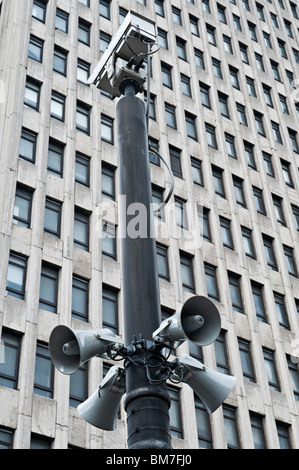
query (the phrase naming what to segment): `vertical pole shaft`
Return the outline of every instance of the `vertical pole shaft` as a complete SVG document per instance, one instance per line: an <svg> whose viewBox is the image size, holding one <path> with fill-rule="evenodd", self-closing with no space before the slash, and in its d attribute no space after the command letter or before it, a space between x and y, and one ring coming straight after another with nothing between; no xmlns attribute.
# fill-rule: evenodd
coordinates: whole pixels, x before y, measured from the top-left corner
<svg viewBox="0 0 299 470"><path fill-rule="evenodd" d="M150 171L148 155L148 142L145 107L143 102L135 96L135 91L128 86L125 90L125 96L118 102L116 111L118 144L119 190L120 197L119 206L119 231L121 239L121 263L124 328L124 338L127 346L142 336L145 340L152 341L152 334L158 327L161 321L159 287L156 260L156 244L153 232L154 222L151 207L152 198L151 194ZM146 360L146 351L139 346L130 360L126 359L126 393L125 406L127 414L127 440L129 449L156 448L171 448L171 442L169 428L169 410L170 402L165 383L152 386L148 380L146 369L140 365Z"/></svg>

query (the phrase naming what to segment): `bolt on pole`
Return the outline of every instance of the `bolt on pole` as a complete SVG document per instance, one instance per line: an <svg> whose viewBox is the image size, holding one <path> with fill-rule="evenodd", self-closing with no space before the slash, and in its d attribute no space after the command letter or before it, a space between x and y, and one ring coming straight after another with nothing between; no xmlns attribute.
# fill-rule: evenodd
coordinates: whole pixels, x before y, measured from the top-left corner
<svg viewBox="0 0 299 470"><path fill-rule="evenodd" d="M126 390L125 407L127 415L127 443L129 449L171 449L169 418L170 399L165 382L154 385L148 379L147 368L139 366L146 361L152 369L159 366L159 356L154 354L150 356L149 352L137 344L139 337L151 344L153 332L158 328L161 322L161 314L156 255L156 243L152 233L154 225L154 217L151 208L152 197L148 151L148 141L145 106L142 100L135 96L135 89L130 80L125 82L124 95L117 104L116 112L118 144L119 192L122 202L119 208L119 228L121 243L121 264L124 328L124 339L127 346L135 341L136 352L125 361L126 375ZM134 226L134 236L129 230ZM139 225L140 235L137 235Z"/></svg>

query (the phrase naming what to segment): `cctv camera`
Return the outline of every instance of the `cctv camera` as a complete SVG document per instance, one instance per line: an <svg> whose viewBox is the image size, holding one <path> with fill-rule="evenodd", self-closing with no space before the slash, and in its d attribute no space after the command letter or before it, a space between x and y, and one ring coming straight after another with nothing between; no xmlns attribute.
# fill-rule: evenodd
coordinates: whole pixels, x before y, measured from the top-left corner
<svg viewBox="0 0 299 470"><path fill-rule="evenodd" d="M88 80L88 84L94 84L99 88L114 96L120 96L119 88L115 84L111 84L109 77L109 68L111 74L111 64L114 68L117 58L127 62L134 56L140 56L148 54L148 48L156 42L156 37L155 24L151 21L135 13L129 12L122 23L97 65L94 71Z"/></svg>

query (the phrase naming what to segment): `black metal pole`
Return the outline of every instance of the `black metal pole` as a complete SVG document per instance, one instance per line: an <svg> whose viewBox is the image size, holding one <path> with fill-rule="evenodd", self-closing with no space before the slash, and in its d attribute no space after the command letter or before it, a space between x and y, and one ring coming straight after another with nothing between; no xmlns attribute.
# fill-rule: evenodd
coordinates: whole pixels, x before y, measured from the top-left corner
<svg viewBox="0 0 299 470"><path fill-rule="evenodd" d="M121 240L121 263L124 328L124 337L126 346L135 344L135 353L125 360L126 374L126 390L125 407L127 414L127 441L129 449L172 449L169 427L169 410L170 402L165 383L154 384L148 380L148 373L159 365L159 355L151 354L137 341L142 338L150 345L152 341L152 334L159 326L161 321L159 287L156 260L156 242L152 232L154 221L151 206L152 199L148 153L148 142L145 107L143 101L136 97L134 88L128 81L124 88L124 95L117 104L116 113L117 122L119 182L120 193L119 210L119 229Z"/></svg>

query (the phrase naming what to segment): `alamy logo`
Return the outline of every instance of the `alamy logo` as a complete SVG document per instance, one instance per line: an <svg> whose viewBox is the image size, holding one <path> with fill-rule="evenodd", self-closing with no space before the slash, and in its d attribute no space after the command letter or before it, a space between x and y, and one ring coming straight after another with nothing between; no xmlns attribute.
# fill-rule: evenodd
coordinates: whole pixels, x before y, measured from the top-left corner
<svg viewBox="0 0 299 470"><path fill-rule="evenodd" d="M291 341L291 362L295 364L298 364L299 362L299 338L295 338L295 339Z"/></svg>

